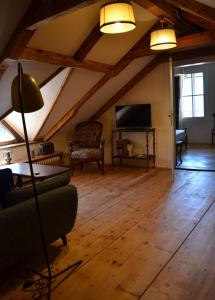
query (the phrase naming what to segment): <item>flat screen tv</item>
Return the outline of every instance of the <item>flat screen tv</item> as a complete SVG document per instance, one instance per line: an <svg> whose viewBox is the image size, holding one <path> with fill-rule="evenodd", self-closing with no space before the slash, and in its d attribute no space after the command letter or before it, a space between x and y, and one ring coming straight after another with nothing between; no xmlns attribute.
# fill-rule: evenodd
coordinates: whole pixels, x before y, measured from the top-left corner
<svg viewBox="0 0 215 300"><path fill-rule="evenodd" d="M142 129L151 127L151 104L138 104L134 105L115 106L116 118L116 128L119 129Z"/></svg>

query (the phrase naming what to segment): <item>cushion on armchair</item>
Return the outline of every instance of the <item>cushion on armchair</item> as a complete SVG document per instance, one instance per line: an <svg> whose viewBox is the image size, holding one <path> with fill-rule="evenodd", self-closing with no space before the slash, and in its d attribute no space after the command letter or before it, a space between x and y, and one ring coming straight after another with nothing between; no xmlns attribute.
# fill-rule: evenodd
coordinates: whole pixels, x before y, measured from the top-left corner
<svg viewBox="0 0 215 300"><path fill-rule="evenodd" d="M36 185L38 195L42 194L59 187L64 186L69 184L72 173L69 171L62 174L38 183ZM6 198L4 207L8 207L18 203L34 197L33 189L32 185L21 188L15 189L14 189L6 193Z"/></svg>

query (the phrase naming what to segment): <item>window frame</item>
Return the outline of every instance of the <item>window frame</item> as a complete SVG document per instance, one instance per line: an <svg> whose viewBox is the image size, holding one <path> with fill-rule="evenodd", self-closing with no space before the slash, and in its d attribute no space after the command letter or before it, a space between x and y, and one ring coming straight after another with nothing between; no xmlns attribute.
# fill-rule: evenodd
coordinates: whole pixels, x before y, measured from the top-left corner
<svg viewBox="0 0 215 300"><path fill-rule="evenodd" d="M25 141L24 140L8 123L6 121L2 120L0 121L0 125L1 125L9 131L12 136L13 134L14 139L13 140L9 140L1 142L0 143L0 147L3 146L5 146L18 143L21 142Z"/></svg>
<svg viewBox="0 0 215 300"><path fill-rule="evenodd" d="M181 75L181 98L181 109L182 119L202 119L206 117L205 110L205 89L204 78L205 76L203 71L190 71L192 72L185 73ZM194 113L194 97L196 97L197 96L203 96L203 103L204 115L202 116L195 116ZM194 74L199 74L197 73L202 73L203 89L203 93L201 94L194 94ZM183 101L182 99L187 97L191 97L192 99L192 116L187 117L183 117ZM187 75L191 75L191 86L192 94L184 96L182 94L183 88L183 84L184 76L186 76Z"/></svg>

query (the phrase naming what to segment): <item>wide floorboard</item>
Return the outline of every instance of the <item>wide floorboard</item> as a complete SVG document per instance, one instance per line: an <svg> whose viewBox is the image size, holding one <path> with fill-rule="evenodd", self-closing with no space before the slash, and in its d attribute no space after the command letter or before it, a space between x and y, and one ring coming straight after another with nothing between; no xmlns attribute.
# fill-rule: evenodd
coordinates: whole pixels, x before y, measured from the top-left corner
<svg viewBox="0 0 215 300"><path fill-rule="evenodd" d="M54 267L56 271L80 259L84 260L81 266L76 272L62 276L53 283L52 299L99 300L123 300L184 299L195 300L214 299L215 259L214 253L215 245L214 231L215 227L215 172L201 172L177 171L176 180L172 184L170 171L163 169L154 169L147 173L142 168L116 168L107 170L105 176L91 170L76 174L70 181L78 187L79 201L79 209L75 227L69 235L69 247L62 247L59 240L50 248L50 253L55 260ZM25 278L22 267L17 268L6 275L1 282L0 293L0 299L46 299L46 294L22 292L21 286Z"/></svg>

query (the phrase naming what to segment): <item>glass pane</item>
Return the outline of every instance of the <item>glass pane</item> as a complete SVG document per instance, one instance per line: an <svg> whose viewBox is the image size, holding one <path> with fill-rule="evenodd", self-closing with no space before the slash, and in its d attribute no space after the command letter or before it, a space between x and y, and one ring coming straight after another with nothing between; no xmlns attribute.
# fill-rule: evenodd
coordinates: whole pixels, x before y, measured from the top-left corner
<svg viewBox="0 0 215 300"><path fill-rule="evenodd" d="M195 95L204 94L203 81L203 73L196 73L192 74L193 76L193 94Z"/></svg>
<svg viewBox="0 0 215 300"><path fill-rule="evenodd" d="M202 95L198 95L200 96L194 96L194 104L193 102L194 108L194 117L204 117L204 96Z"/></svg>
<svg viewBox="0 0 215 300"><path fill-rule="evenodd" d="M185 96L192 95L192 85L191 74L185 74L183 75L182 86L182 96Z"/></svg>
<svg viewBox="0 0 215 300"><path fill-rule="evenodd" d="M0 126L0 142L2 142L11 141L15 139L15 138L1 123Z"/></svg>
<svg viewBox="0 0 215 300"><path fill-rule="evenodd" d="M190 96L186 96L188 97L182 97L181 102L182 100L182 118L193 117L192 106L192 97Z"/></svg>

